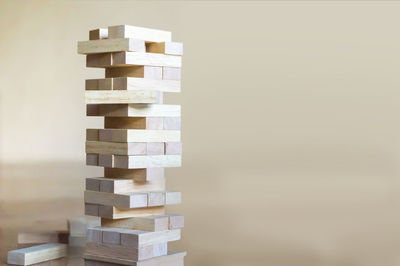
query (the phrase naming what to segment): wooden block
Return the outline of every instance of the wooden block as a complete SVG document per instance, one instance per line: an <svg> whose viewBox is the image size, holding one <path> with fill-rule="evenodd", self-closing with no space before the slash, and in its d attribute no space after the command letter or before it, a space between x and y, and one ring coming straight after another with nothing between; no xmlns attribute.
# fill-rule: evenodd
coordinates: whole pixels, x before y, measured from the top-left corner
<svg viewBox="0 0 400 266"><path fill-rule="evenodd" d="M181 155L182 153L182 143L180 142L166 142L165 144L164 142L165 148L165 155Z"/></svg>
<svg viewBox="0 0 400 266"><path fill-rule="evenodd" d="M99 129L99 141L120 142L124 142L122 143L129 142L180 142L180 130L150 130L128 129Z"/></svg>
<svg viewBox="0 0 400 266"><path fill-rule="evenodd" d="M148 42L170 42L172 37L171 32L162 30L151 29L149 28L139 27L127 25L119 25L115 26L108 26L108 34L109 38L134 38L144 40Z"/></svg>
<svg viewBox="0 0 400 266"><path fill-rule="evenodd" d="M163 120L164 120L163 123L164 130L180 130L181 128L181 118L179 117L164 117Z"/></svg>
<svg viewBox="0 0 400 266"><path fill-rule="evenodd" d="M148 207L161 206L165 205L165 192L157 191L153 191L155 192L148 192Z"/></svg>
<svg viewBox="0 0 400 266"><path fill-rule="evenodd" d="M17 238L18 244L41 244L53 242L64 243L68 243L68 238L69 232L67 231L25 231L21 232L18 232L18 236Z"/></svg>
<svg viewBox="0 0 400 266"><path fill-rule="evenodd" d="M143 181L145 182L140 181L136 182L132 179L127 179L123 178L119 179L107 178L102 178L100 185L100 192L117 193L124 193L137 192L156 191L165 190L165 178L158 179L149 181Z"/></svg>
<svg viewBox="0 0 400 266"><path fill-rule="evenodd" d="M109 167L114 167L114 157L113 155L103 154L99 154L98 157L98 166Z"/></svg>
<svg viewBox="0 0 400 266"><path fill-rule="evenodd" d="M117 228L104 228L98 227L95 229L98 229L102 231L102 243L109 244L121 245L121 229Z"/></svg>
<svg viewBox="0 0 400 266"><path fill-rule="evenodd" d="M140 142L120 143L112 142L90 141L86 141L86 153L93 154L91 153L96 153L112 155L112 154L125 155L147 155L147 143Z"/></svg>
<svg viewBox="0 0 400 266"><path fill-rule="evenodd" d="M138 192L122 194L109 193L94 191L85 190L84 195L84 199L85 203L93 204L97 204L125 208L140 208L147 207L147 194Z"/></svg>
<svg viewBox="0 0 400 266"><path fill-rule="evenodd" d="M162 77L163 75L163 80L171 80L180 81L181 79L181 68L171 67L163 67L162 73L163 71Z"/></svg>
<svg viewBox="0 0 400 266"><path fill-rule="evenodd" d="M89 31L89 40L93 40L106 39L108 38L108 29L102 28L98 28L100 29L96 29Z"/></svg>
<svg viewBox="0 0 400 266"><path fill-rule="evenodd" d="M117 168L134 169L141 168L164 167L181 167L181 155L156 155L136 156L132 156L114 155L114 167Z"/></svg>
<svg viewBox="0 0 400 266"><path fill-rule="evenodd" d="M110 67L106 68L105 73L105 78L118 78L122 77L141 78L153 80L163 80L163 71L162 67L154 66L128 66L130 67L124 66L126 67ZM89 63L93 63L95 67L96 66L105 62L105 65L111 61L92 61ZM100 60L95 58L94 60Z"/></svg>
<svg viewBox="0 0 400 266"><path fill-rule="evenodd" d="M11 264L22 265L29 265L42 262L59 258L66 256L67 252L67 247L65 244L53 243L50 243L31 247L17 250L13 250L8 252L8 256L7 263Z"/></svg>
<svg viewBox="0 0 400 266"><path fill-rule="evenodd" d="M98 141L99 139L99 131L96 129L86 129L86 139L89 141Z"/></svg>
<svg viewBox="0 0 400 266"><path fill-rule="evenodd" d="M104 168L104 176L107 178L126 178L133 179L135 183L136 182L141 182L161 180L165 180L165 177L164 168L156 168L134 169L128 169L108 168Z"/></svg>
<svg viewBox="0 0 400 266"><path fill-rule="evenodd" d="M119 104L140 103L158 103L158 94L154 91L147 91L125 90L90 90L85 92L85 102L88 104Z"/></svg>
<svg viewBox="0 0 400 266"><path fill-rule="evenodd" d="M96 191L100 191L100 185L101 179L99 178L86 178L86 190Z"/></svg>
<svg viewBox="0 0 400 266"><path fill-rule="evenodd" d="M99 226L100 224L100 220L96 218L80 217L75 217L77 218L72 218L68 219L68 226L70 235L75 236L86 236L86 232L87 228L92 227Z"/></svg>
<svg viewBox="0 0 400 266"><path fill-rule="evenodd" d="M87 233L87 241L90 242L102 243L103 241L103 230L102 230L97 227L92 227L94 228L88 228Z"/></svg>
<svg viewBox="0 0 400 266"><path fill-rule="evenodd" d="M87 104L87 116L97 116L120 117L181 117L181 105L147 104Z"/></svg>
<svg viewBox="0 0 400 266"><path fill-rule="evenodd" d="M105 117L104 122L104 128L125 129L158 129L162 130L164 126L163 122L165 118L159 117Z"/></svg>
<svg viewBox="0 0 400 266"><path fill-rule="evenodd" d="M130 38L121 38L117 39L102 39L98 40L82 41L78 42L78 54L93 54L102 53L119 52L123 51L140 52L146 52L145 44L143 40L134 39ZM169 49L174 51L174 50L171 44Z"/></svg>
<svg viewBox="0 0 400 266"><path fill-rule="evenodd" d="M180 204L181 202L181 192L177 191L166 191L165 194L165 204L169 205L176 204Z"/></svg>
<svg viewBox="0 0 400 266"><path fill-rule="evenodd" d="M151 53L158 53L172 55L183 55L183 44L178 42L148 42L150 43L146 43L146 52Z"/></svg>
<svg viewBox="0 0 400 266"><path fill-rule="evenodd" d="M99 155L97 154L86 154L86 165L97 166L99 165L99 159L98 161Z"/></svg>
<svg viewBox="0 0 400 266"><path fill-rule="evenodd" d="M99 217L99 205L95 204L89 204L85 203L85 215L94 216Z"/></svg>
<svg viewBox="0 0 400 266"><path fill-rule="evenodd" d="M69 236L68 241L68 245L71 247L85 247L86 241L86 236Z"/></svg>
<svg viewBox="0 0 400 266"><path fill-rule="evenodd" d="M88 90L112 90L114 86L114 79L112 78L106 78L104 79L93 79L85 80L85 89Z"/></svg>
<svg viewBox="0 0 400 266"><path fill-rule="evenodd" d="M145 144L147 144L147 150L146 154L149 155L163 155L165 154L165 150L164 143L162 142L150 142Z"/></svg>
<svg viewBox="0 0 400 266"><path fill-rule="evenodd" d="M146 260L141 261L137 261L122 259L112 258L104 256L99 256L86 253L83 256L85 260L85 263L89 262L89 264L84 264L87 266L107 266L120 265L143 266L184 266L184 256L186 256L186 252L176 251L169 251L166 255Z"/></svg>
<svg viewBox="0 0 400 266"><path fill-rule="evenodd" d="M132 247L112 244L100 243L90 242L86 242L86 252L90 254L110 257L111 258L128 259L137 261L152 258L154 255L153 250L153 246L136 247Z"/></svg>
<svg viewBox="0 0 400 266"><path fill-rule="evenodd" d="M137 217L123 219L115 220L104 218L101 219L101 227L115 227L129 229L148 231L161 231L169 229L169 218L166 214L165 216L161 215L153 215L149 216Z"/></svg>
<svg viewBox="0 0 400 266"><path fill-rule="evenodd" d="M99 217L113 219L117 219L128 218L144 216L159 214L164 214L165 210L164 206L157 207L143 208L128 209L124 208L118 208L113 206L109 206L99 205Z"/></svg>
<svg viewBox="0 0 400 266"><path fill-rule="evenodd" d="M171 230L176 229L180 229L184 227L184 216L182 215L167 214L164 216L168 216L169 218L169 228L167 228Z"/></svg>
<svg viewBox="0 0 400 266"><path fill-rule="evenodd" d="M86 67L108 68L112 67L141 66L169 67L172 67L180 68L182 64L181 61L181 56L167 55L154 53L132 52L113 52L115 53L91 54L86 55ZM111 76L106 75L106 79Z"/></svg>
<svg viewBox="0 0 400 266"><path fill-rule="evenodd" d="M123 229L120 234L121 238L121 246L140 247L147 246L156 244L167 243L167 242L179 240L181 235L180 229L175 230L155 231L154 232L150 231L143 231L137 230Z"/></svg>

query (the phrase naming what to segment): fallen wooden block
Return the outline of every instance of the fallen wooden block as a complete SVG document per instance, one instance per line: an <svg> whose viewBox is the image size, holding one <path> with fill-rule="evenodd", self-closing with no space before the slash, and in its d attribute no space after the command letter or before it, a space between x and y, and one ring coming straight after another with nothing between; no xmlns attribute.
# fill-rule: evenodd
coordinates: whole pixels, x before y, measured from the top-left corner
<svg viewBox="0 0 400 266"><path fill-rule="evenodd" d="M122 143L129 142L180 142L180 130L151 130L129 129L98 129L99 141L112 142L124 142Z"/></svg>
<svg viewBox="0 0 400 266"><path fill-rule="evenodd" d="M93 40L106 39L108 38L108 29L100 28L98 29L90 30L89 33L89 40Z"/></svg>
<svg viewBox="0 0 400 266"><path fill-rule="evenodd" d="M131 52L113 52L115 53L94 54L90 54L86 55L86 67L106 68L110 67L129 66L144 66L167 67L171 67L180 68L182 65L181 56L159 54L155 53Z"/></svg>
<svg viewBox="0 0 400 266"><path fill-rule="evenodd" d="M184 227L184 219L183 215L166 214L162 215L153 215L149 216L137 217L122 219L115 220L104 218L101 219L101 227L115 227L122 228L139 230L148 231L162 231L167 230L180 229Z"/></svg>
<svg viewBox="0 0 400 266"><path fill-rule="evenodd" d="M86 253L83 256L85 260L85 266L108 266L119 265L142 266L184 266L184 257L186 256L186 252L172 251L168 251L167 255L161 256L146 260L140 261L112 258L104 256L98 255L94 255Z"/></svg>
<svg viewBox="0 0 400 266"><path fill-rule="evenodd" d="M53 243L45 244L17 250L13 250L8 252L8 257L7 262L8 264L25 265L29 265L38 263L59 258L66 256L67 252L67 247L65 244Z"/></svg>
<svg viewBox="0 0 400 266"><path fill-rule="evenodd" d="M95 204L89 204L85 203L85 214L88 215L105 218L111 219L115 219L130 218L135 217L146 216L158 214L164 214L165 210L164 206L157 207L143 208L137 208L131 209L119 208L112 206L107 206Z"/></svg>
<svg viewBox="0 0 400 266"><path fill-rule="evenodd" d="M103 39L86 41L82 41L78 42L78 54L93 54L100 53L119 52L123 51L146 52L146 48L145 44L143 40L134 39L130 38L121 38L117 39Z"/></svg>
<svg viewBox="0 0 400 266"><path fill-rule="evenodd" d="M159 94L154 91L147 91L125 90L90 90L85 92L85 102L88 104L118 104L141 103L158 103L159 99L158 100Z"/></svg>
<svg viewBox="0 0 400 266"><path fill-rule="evenodd" d="M146 91L144 90L167 92L181 92L181 85L179 80L159 80L146 78L126 77L119 77L117 78L93 79L86 80L85 89L88 90L141 90Z"/></svg>
<svg viewBox="0 0 400 266"><path fill-rule="evenodd" d="M86 178L86 190L103 192L119 194L124 193L136 192L157 191L161 191L165 190L165 177L156 180L146 181L142 182L142 181L135 182L134 179L120 178L107 178L99 177L97 178Z"/></svg>
<svg viewBox="0 0 400 266"><path fill-rule="evenodd" d="M179 240L181 236L181 230L179 229L158 231L146 231L120 228L100 227L88 228L87 238L87 242L91 242L108 244L112 244L133 247L140 247L169 242Z"/></svg>
<svg viewBox="0 0 400 266"><path fill-rule="evenodd" d="M177 191L163 191L141 192L136 192L116 193L112 193L90 190L86 190L84 193L84 199L85 203L92 204L96 204L110 206L114 206L120 208L139 208L161 206L167 205L178 204L181 202L181 193Z"/></svg>
<svg viewBox="0 0 400 266"><path fill-rule="evenodd" d="M87 104L87 116L98 116L121 117L181 117L181 105L153 104Z"/></svg>
<svg viewBox="0 0 400 266"><path fill-rule="evenodd" d="M18 244L41 244L54 242L55 243L68 243L68 238L69 232L67 231L27 231L23 232L19 232L18 234L17 239Z"/></svg>
<svg viewBox="0 0 400 266"><path fill-rule="evenodd" d="M126 25L119 25L115 26L108 26L108 38L134 38L144 40L150 42L170 42L172 37L171 32L162 30L159 30L141 27Z"/></svg>
<svg viewBox="0 0 400 266"><path fill-rule="evenodd" d="M128 77L141 78L153 80L163 80L163 71L162 67L156 66L151 66L133 65L135 66L112 67L107 67L105 71L105 78L111 78ZM104 56L103 57L97 56L98 57L89 58L89 60L93 60L89 64L97 65L104 64L110 64L110 62L108 58ZM102 60L106 60L106 63Z"/></svg>
<svg viewBox="0 0 400 266"><path fill-rule="evenodd" d="M106 256L112 258L133 260L137 261L144 260L160 256L166 255L168 251L167 250L167 243L155 244L141 247L121 246L123 245L109 244L104 243L86 242L86 253L93 255L102 256Z"/></svg>
<svg viewBox="0 0 400 266"><path fill-rule="evenodd" d="M178 42L147 42L146 45L146 52L149 53L158 53L170 55L183 55L183 44Z"/></svg>

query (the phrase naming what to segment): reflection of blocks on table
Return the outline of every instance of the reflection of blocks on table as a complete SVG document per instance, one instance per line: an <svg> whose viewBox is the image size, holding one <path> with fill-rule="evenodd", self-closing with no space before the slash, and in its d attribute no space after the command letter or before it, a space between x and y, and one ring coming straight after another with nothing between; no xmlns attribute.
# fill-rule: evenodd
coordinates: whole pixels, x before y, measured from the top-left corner
<svg viewBox="0 0 400 266"><path fill-rule="evenodd" d="M166 243L180 239L180 231L183 227L184 220L182 215L165 214L165 205L181 203L181 192L166 190L164 167L180 167L182 151L181 134L181 106L163 104L163 93L181 91L181 72L183 48L182 43L172 42L171 32L131 26L110 26L108 29L96 29L89 32L89 41L78 42L78 53L86 55L86 67L105 68L105 78L86 80L85 93L87 108L87 116L104 116L104 129L86 129L86 165L104 166L104 177L91 177L86 179L86 189L84 193L85 215L101 217L101 226L94 226L88 229L85 258L86 265L183 265L184 252L168 252Z"/></svg>

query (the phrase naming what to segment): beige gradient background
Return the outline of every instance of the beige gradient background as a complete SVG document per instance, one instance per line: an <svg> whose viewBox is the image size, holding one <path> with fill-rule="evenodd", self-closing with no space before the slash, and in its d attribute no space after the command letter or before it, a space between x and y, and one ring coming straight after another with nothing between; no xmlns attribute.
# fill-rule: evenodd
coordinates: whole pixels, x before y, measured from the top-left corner
<svg viewBox="0 0 400 266"><path fill-rule="evenodd" d="M76 54L76 41L88 39L88 30L109 25L127 24L172 30L174 40L184 42L183 93L165 97L168 103L182 103L184 155L183 168L167 170L168 188L183 191L183 204L169 208L171 212L184 213L186 221L183 237L174 247L187 249L186 266L213 266L260 265L353 266L400 265L400 33L400 2L344 2L288 1L282 2L142 1L10 1L0 0L0 159L2 163L0 185L1 214L4 221L13 221L13 204L20 202L30 205L27 215L35 216L41 209L34 201L71 200L81 201L84 177L100 175L100 169L84 166L84 133L86 127L101 126L101 119L85 118L84 79L101 77L102 71L85 68L85 57ZM81 204L77 208L74 214L81 212Z"/></svg>

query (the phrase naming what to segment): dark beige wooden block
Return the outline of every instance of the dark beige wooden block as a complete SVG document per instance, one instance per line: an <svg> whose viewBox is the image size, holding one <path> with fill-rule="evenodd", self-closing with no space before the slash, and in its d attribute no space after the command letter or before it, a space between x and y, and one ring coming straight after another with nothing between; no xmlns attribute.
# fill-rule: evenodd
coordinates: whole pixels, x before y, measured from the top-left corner
<svg viewBox="0 0 400 266"><path fill-rule="evenodd" d="M164 122L165 118L159 117L105 117L104 122L104 128L125 129L163 129L164 125Z"/></svg>
<svg viewBox="0 0 400 266"><path fill-rule="evenodd" d="M97 204L91 204L85 203L85 215L94 216L99 217L99 205Z"/></svg>
<svg viewBox="0 0 400 266"><path fill-rule="evenodd" d="M108 29L103 28L99 28L99 29L90 30L89 33L89 40L93 40L106 39L108 38Z"/></svg>
<svg viewBox="0 0 400 266"><path fill-rule="evenodd" d="M97 166L99 165L99 155L97 154L86 154L86 165Z"/></svg>
<svg viewBox="0 0 400 266"><path fill-rule="evenodd" d="M132 179L136 182L144 182L149 181L164 180L165 178L164 168L155 168L133 169L128 169L108 168L104 168L104 176L107 178L127 178Z"/></svg>
<svg viewBox="0 0 400 266"><path fill-rule="evenodd" d="M103 39L86 41L82 41L78 42L78 54L93 54L106 53L126 51L137 52L145 52L146 50L145 44L143 40L134 39L130 38L121 38L117 39Z"/></svg>
<svg viewBox="0 0 400 266"><path fill-rule="evenodd" d="M93 104L87 104L87 116L96 116L119 117L181 117L181 105L153 104Z"/></svg>

